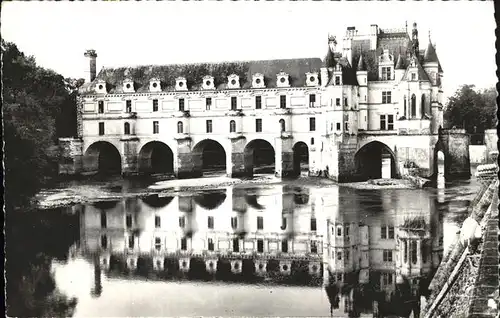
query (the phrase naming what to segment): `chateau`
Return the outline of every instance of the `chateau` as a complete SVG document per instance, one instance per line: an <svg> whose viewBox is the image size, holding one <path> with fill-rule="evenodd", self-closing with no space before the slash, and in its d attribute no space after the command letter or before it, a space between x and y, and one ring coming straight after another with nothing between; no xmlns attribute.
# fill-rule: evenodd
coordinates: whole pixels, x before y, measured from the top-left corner
<svg viewBox="0 0 500 318"><path fill-rule="evenodd" d="M313 58L113 68L104 68L97 74L96 67L97 53L90 49L84 54L89 60L88 81L80 89L77 105L78 119L78 138L60 140L64 160L59 167L62 174L92 173L99 171L119 171L123 174L170 172L180 178L201 176L206 169L223 168L230 177L252 176L257 165L269 165L278 177L297 176L304 167L312 174L325 176L338 180L399 177L411 173L431 178L436 172L437 151L443 151L445 158L445 174L469 177L468 138L462 130L442 130L443 116L442 67L431 39L425 49L420 48L417 24L410 30L406 28L386 30L372 24L366 34L359 34L355 27L348 27L340 46L335 36L329 36L325 59Z"/></svg>

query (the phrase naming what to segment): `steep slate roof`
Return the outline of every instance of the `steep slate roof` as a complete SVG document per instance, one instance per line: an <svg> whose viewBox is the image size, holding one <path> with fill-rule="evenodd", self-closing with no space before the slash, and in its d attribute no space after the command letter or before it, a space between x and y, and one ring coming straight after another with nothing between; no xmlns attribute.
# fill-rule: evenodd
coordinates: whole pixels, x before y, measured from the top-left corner
<svg viewBox="0 0 500 318"><path fill-rule="evenodd" d="M327 85L334 85L335 81L333 74L333 68L338 64L340 64L342 73L342 83L345 85L358 85L356 75L356 71L349 62L347 58L343 57L341 53L337 52L332 52L329 48L324 61L324 66L328 68L328 72L329 80Z"/></svg>
<svg viewBox="0 0 500 318"><path fill-rule="evenodd" d="M430 41L429 42L427 48L425 51L424 56L424 63L427 62L438 62L438 60L436 52L434 47Z"/></svg>
<svg viewBox="0 0 500 318"><path fill-rule="evenodd" d="M366 71L366 65L363 58L363 56L361 53L359 60L357 64L357 71Z"/></svg>
<svg viewBox="0 0 500 318"><path fill-rule="evenodd" d="M241 89L251 88L252 84L252 79L254 74L259 73L263 74L266 88L276 88L277 75L282 71L289 74L290 87L302 87L306 84L306 72L315 72L319 73L322 66L322 61L318 58L301 58L299 59L291 59L248 61L213 63L181 64L140 66L132 67L103 68L99 73L93 83L103 79L106 83L108 93L123 93L122 83L127 78L134 80L134 88L137 93L145 92L149 92L149 82L151 78L158 78L161 82L162 90L167 91L174 90L176 77L185 77L187 81L187 86L190 91L201 89L203 76L210 75L214 77L214 83L217 89L227 89L227 76L234 74L239 75ZM93 88L89 88L88 93L92 93Z"/></svg>

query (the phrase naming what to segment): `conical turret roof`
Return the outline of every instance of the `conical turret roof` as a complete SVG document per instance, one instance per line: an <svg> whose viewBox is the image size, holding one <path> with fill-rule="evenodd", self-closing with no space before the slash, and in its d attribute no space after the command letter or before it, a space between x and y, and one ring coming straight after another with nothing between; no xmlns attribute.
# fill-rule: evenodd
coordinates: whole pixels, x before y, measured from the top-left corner
<svg viewBox="0 0 500 318"><path fill-rule="evenodd" d="M425 49L424 58L424 63L434 62L438 62L436 51L430 40L429 39L429 43L426 50Z"/></svg>
<svg viewBox="0 0 500 318"><path fill-rule="evenodd" d="M399 53L397 62L395 68L396 69L404 69L404 65L403 60L401 54L400 55Z"/></svg>
<svg viewBox="0 0 500 318"><path fill-rule="evenodd" d="M325 57L324 63L325 67L330 68L334 67L335 65L336 64L334 55L330 48L329 48Z"/></svg>
<svg viewBox="0 0 500 318"><path fill-rule="evenodd" d="M366 71L367 69L366 70L366 65L363 58L363 55L360 55L360 59L359 59L357 67L357 71Z"/></svg>

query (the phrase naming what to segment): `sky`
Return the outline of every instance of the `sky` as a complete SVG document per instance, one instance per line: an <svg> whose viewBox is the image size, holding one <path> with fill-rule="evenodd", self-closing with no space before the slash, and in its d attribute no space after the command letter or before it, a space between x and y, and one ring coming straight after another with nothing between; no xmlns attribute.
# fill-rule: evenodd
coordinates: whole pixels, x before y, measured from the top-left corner
<svg viewBox="0 0 500 318"><path fill-rule="evenodd" d="M430 33L444 71L443 85L445 97L452 95L461 84L474 84L480 88L493 87L496 83L494 2L465 1L453 2L314 2L310 1L288 2L120 2L113 1L93 2L48 2L14 1L2 3L1 30L4 39L15 43L23 53L34 56L40 66L52 69L66 77L85 78L88 64L83 55L86 49L95 49L98 55L96 68L141 65L314 57L324 58L327 50L327 38L329 33L342 39L348 26L355 26L361 33L374 23L383 29L404 28L407 21L409 31L415 21L418 25L420 48L427 48Z"/></svg>

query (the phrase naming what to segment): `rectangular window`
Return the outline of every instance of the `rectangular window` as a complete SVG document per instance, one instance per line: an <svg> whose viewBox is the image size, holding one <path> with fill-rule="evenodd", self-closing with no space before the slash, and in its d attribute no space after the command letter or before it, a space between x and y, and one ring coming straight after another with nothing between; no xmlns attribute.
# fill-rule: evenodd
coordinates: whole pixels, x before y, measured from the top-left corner
<svg viewBox="0 0 500 318"><path fill-rule="evenodd" d="M315 241L311 241L311 253L315 253L314 254L318 253L317 242Z"/></svg>
<svg viewBox="0 0 500 318"><path fill-rule="evenodd" d="M210 251L214 251L214 244L213 239L209 238L208 241L208 250Z"/></svg>
<svg viewBox="0 0 500 318"><path fill-rule="evenodd" d="M345 253L345 260L348 261L349 261L349 258L350 254L348 250L346 250Z"/></svg>
<svg viewBox="0 0 500 318"><path fill-rule="evenodd" d="M411 76L411 80L416 80L416 73L412 73Z"/></svg>
<svg viewBox="0 0 500 318"><path fill-rule="evenodd" d="M179 227L181 228L185 228L185 218L184 216L180 216L179 219Z"/></svg>
<svg viewBox="0 0 500 318"><path fill-rule="evenodd" d="M309 120L310 131L315 131L316 126L316 122L314 117L311 117Z"/></svg>
<svg viewBox="0 0 500 318"><path fill-rule="evenodd" d="M131 100L126 100L126 113L131 113L132 111L132 104Z"/></svg>
<svg viewBox="0 0 500 318"><path fill-rule="evenodd" d="M387 228L385 225L381 227L381 239L387 239Z"/></svg>
<svg viewBox="0 0 500 318"><path fill-rule="evenodd" d="M206 132L208 133L212 133L212 120L206 120Z"/></svg>
<svg viewBox="0 0 500 318"><path fill-rule="evenodd" d="M130 237L129 235L128 242L128 247L129 249L133 249L135 245L135 239L133 235L131 235Z"/></svg>
<svg viewBox="0 0 500 318"><path fill-rule="evenodd" d="M314 94L310 94L309 97L309 105L310 107L314 107L315 105L316 99L316 95Z"/></svg>
<svg viewBox="0 0 500 318"><path fill-rule="evenodd" d="M263 230L264 225L263 218L262 216L258 216L257 219L257 229L259 230Z"/></svg>
<svg viewBox="0 0 500 318"><path fill-rule="evenodd" d="M186 238L182 238L181 241L181 250L185 251L186 249L187 251L187 240Z"/></svg>
<svg viewBox="0 0 500 318"><path fill-rule="evenodd" d="M210 110L211 108L212 102L212 98L206 98L206 110Z"/></svg>
<svg viewBox="0 0 500 318"><path fill-rule="evenodd" d="M99 126L98 129L99 135L104 135L105 133L105 129L104 122L99 122Z"/></svg>
<svg viewBox="0 0 500 318"><path fill-rule="evenodd" d="M390 104L391 102L391 91L383 91L382 94L382 103L385 104Z"/></svg>
<svg viewBox="0 0 500 318"><path fill-rule="evenodd" d="M286 240L282 240L281 245L281 251L284 253L288 253L288 241Z"/></svg>
<svg viewBox="0 0 500 318"><path fill-rule="evenodd" d="M159 122L157 121L153 121L153 134L158 134L159 132Z"/></svg>
<svg viewBox="0 0 500 318"><path fill-rule="evenodd" d="M346 98L344 98L344 106L347 107L348 105L348 99Z"/></svg>
<svg viewBox="0 0 500 318"><path fill-rule="evenodd" d="M214 217L212 216L208 216L208 228L210 229L214 229Z"/></svg>
<svg viewBox="0 0 500 318"><path fill-rule="evenodd" d="M311 218L310 223L310 230L313 231L317 231L317 227L316 218Z"/></svg>
<svg viewBox="0 0 500 318"><path fill-rule="evenodd" d="M256 132L262 132L262 119L256 119L255 123L256 125Z"/></svg>
<svg viewBox="0 0 500 318"><path fill-rule="evenodd" d="M342 236L342 228L343 227L339 226L337 228L337 236L340 236L338 237Z"/></svg>
<svg viewBox="0 0 500 318"><path fill-rule="evenodd" d="M159 100L155 99L153 101L153 112L157 112L158 110L158 101Z"/></svg>
<svg viewBox="0 0 500 318"><path fill-rule="evenodd" d="M261 96L256 96L255 99L255 103L256 109L261 109L262 105L262 100Z"/></svg>
<svg viewBox="0 0 500 318"><path fill-rule="evenodd" d="M339 252L337 252L337 260L342 260L342 254L339 250Z"/></svg>
<svg viewBox="0 0 500 318"><path fill-rule="evenodd" d="M155 215L155 228L161 228L161 217L157 215L156 217Z"/></svg>
<svg viewBox="0 0 500 318"><path fill-rule="evenodd" d="M384 250L383 253L383 261L386 262L391 262L393 261L392 256L392 250Z"/></svg>
<svg viewBox="0 0 500 318"><path fill-rule="evenodd" d="M380 115L380 130L386 130L386 115Z"/></svg>
<svg viewBox="0 0 500 318"><path fill-rule="evenodd" d="M157 237L155 239L155 249L157 250L161 250L161 238Z"/></svg>
<svg viewBox="0 0 500 318"><path fill-rule="evenodd" d="M262 253L264 249L264 243L262 239L258 239L257 242L257 252Z"/></svg>
<svg viewBox="0 0 500 318"><path fill-rule="evenodd" d="M284 217L282 217L282 224L280 228L282 229L280 230L285 230L287 226L287 219Z"/></svg>
<svg viewBox="0 0 500 318"><path fill-rule="evenodd" d="M388 120L387 129L390 130L394 130L394 116L392 115L388 115Z"/></svg>
<svg viewBox="0 0 500 318"><path fill-rule="evenodd" d="M389 239L394 239L394 228L393 226L389 226L388 229L388 235Z"/></svg>
<svg viewBox="0 0 500 318"><path fill-rule="evenodd" d="M345 131L348 131L349 129L349 122L345 122Z"/></svg>
<svg viewBox="0 0 500 318"><path fill-rule="evenodd" d="M108 243L107 237L106 235L102 235L101 238L101 248L103 249L107 249Z"/></svg>
<svg viewBox="0 0 500 318"><path fill-rule="evenodd" d="M341 106L340 102L340 98L336 98L336 106Z"/></svg>
<svg viewBox="0 0 500 318"><path fill-rule="evenodd" d="M239 239L235 238L234 240L233 238L233 252L239 252Z"/></svg>
<svg viewBox="0 0 500 318"><path fill-rule="evenodd" d="M179 105L178 103L179 108L179 111L184 111L185 107L185 100L182 98L179 99Z"/></svg>
<svg viewBox="0 0 500 318"><path fill-rule="evenodd" d="M335 85L341 85L340 82L341 84L340 77L340 76L335 76Z"/></svg>
<svg viewBox="0 0 500 318"><path fill-rule="evenodd" d="M286 97L285 95L281 95L280 98L280 107L281 109L285 109L286 107Z"/></svg>
<svg viewBox="0 0 500 318"><path fill-rule="evenodd" d="M237 108L237 97L231 97L231 110L236 110Z"/></svg>
<svg viewBox="0 0 500 318"><path fill-rule="evenodd" d="M237 223L237 218L235 217L231 217L231 225L232 229L236 229L238 224Z"/></svg>
<svg viewBox="0 0 500 318"><path fill-rule="evenodd" d="M344 229L344 234L347 238L350 234L350 229L348 225L346 225Z"/></svg>
<svg viewBox="0 0 500 318"><path fill-rule="evenodd" d="M315 143L314 137L312 137L310 141L311 145L314 145Z"/></svg>
<svg viewBox="0 0 500 318"><path fill-rule="evenodd" d="M106 228L107 226L107 215L105 211L102 211L100 217L101 215L101 228Z"/></svg>
<svg viewBox="0 0 500 318"><path fill-rule="evenodd" d="M99 101L98 104L98 113L104 113L104 101Z"/></svg>
<svg viewBox="0 0 500 318"><path fill-rule="evenodd" d="M128 228L132 228L132 216L131 214L127 214L126 217L126 227Z"/></svg>
<svg viewBox="0 0 500 318"><path fill-rule="evenodd" d="M336 130L339 131L341 130L341 123L336 123Z"/></svg>
<svg viewBox="0 0 500 318"><path fill-rule="evenodd" d="M391 69L390 67L382 67L382 80L385 81L390 80L392 79L391 72L392 74Z"/></svg>

